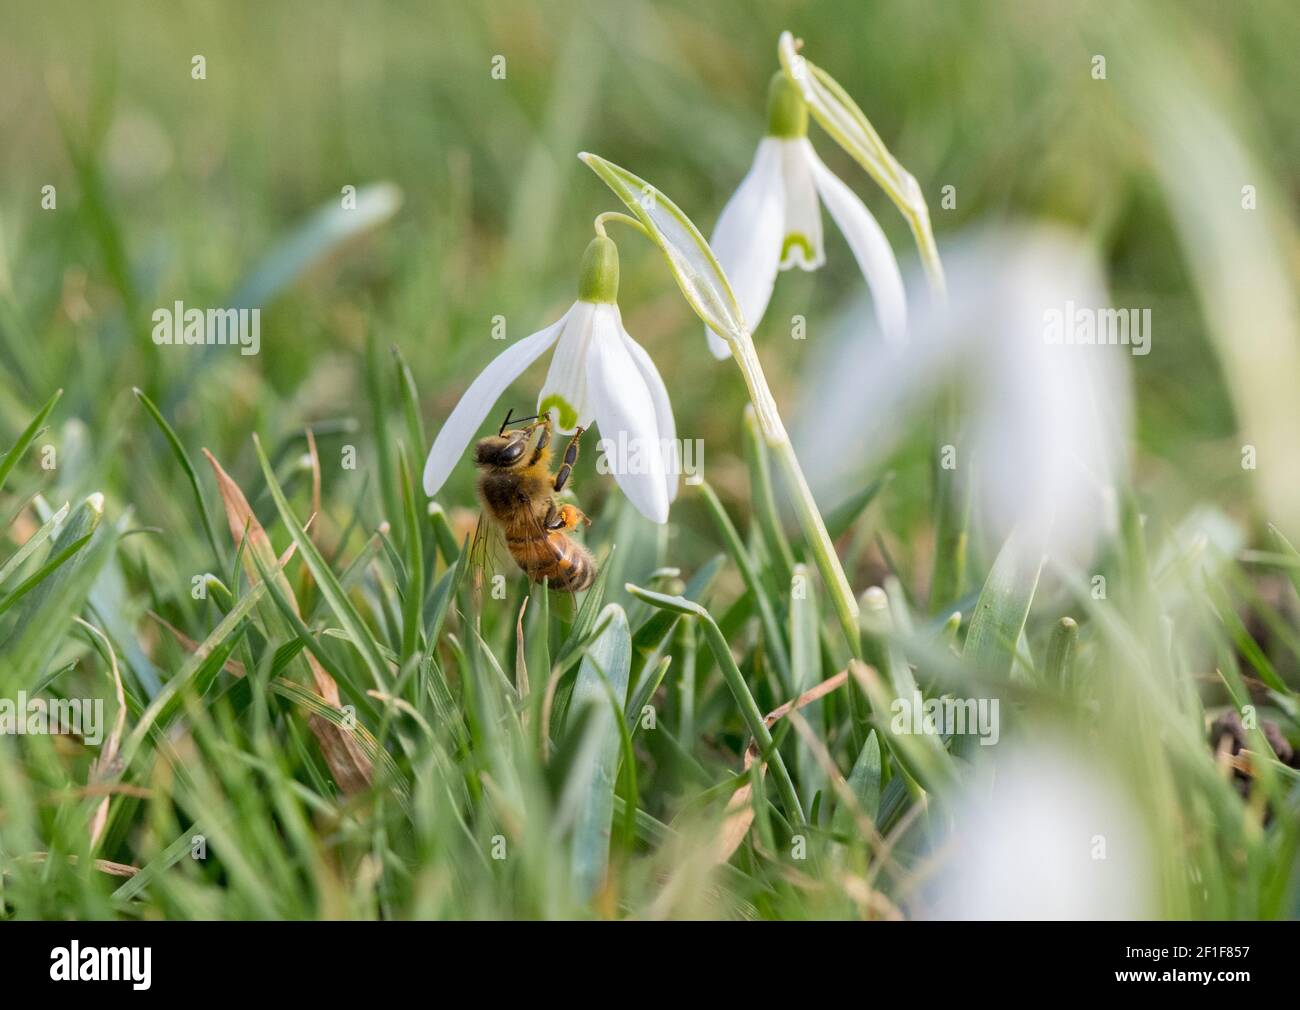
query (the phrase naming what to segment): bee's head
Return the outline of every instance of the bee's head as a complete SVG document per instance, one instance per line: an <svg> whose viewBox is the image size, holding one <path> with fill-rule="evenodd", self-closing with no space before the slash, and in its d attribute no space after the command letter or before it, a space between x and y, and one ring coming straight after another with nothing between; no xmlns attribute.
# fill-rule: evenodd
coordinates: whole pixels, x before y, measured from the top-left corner
<svg viewBox="0 0 1300 1010"><path fill-rule="evenodd" d="M475 465L484 468L508 469L518 464L528 447L531 430L526 428L507 430L514 413L509 409L496 436L490 436L482 439L475 445ZM536 420L532 417L513 419L517 422Z"/></svg>
<svg viewBox="0 0 1300 1010"><path fill-rule="evenodd" d="M507 469L517 465L524 456L528 446L528 437L525 431L520 430L502 435L485 437L477 442L475 450L475 465L481 468Z"/></svg>

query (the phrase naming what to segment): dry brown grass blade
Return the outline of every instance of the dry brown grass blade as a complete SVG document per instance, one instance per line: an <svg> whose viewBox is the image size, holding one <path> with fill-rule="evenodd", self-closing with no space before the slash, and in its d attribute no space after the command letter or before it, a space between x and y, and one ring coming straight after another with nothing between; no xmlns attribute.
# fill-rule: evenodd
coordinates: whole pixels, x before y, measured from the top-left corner
<svg viewBox="0 0 1300 1010"><path fill-rule="evenodd" d="M75 799L82 799L97 796L105 796L122 795L146 799L151 798L154 794L149 788L141 786L118 782L103 782L99 783L91 783L76 789L70 790L63 794Z"/></svg>
<svg viewBox="0 0 1300 1010"><path fill-rule="evenodd" d="M726 863L743 842L756 816L752 800L753 784L745 784L733 794L726 807L724 821L717 840L714 856L716 864ZM820 683L791 701L785 703L766 715L764 721L769 728L791 712L806 706L843 686L849 677L846 669ZM761 753L755 740L751 739L744 754L743 767L747 773L760 758ZM765 761L759 765L759 776L765 775L766 765Z"/></svg>
<svg viewBox="0 0 1300 1010"><path fill-rule="evenodd" d="M109 875L120 877L131 877L140 872L140 868L133 865L114 862L102 859L95 859L93 863L96 870ZM32 863L37 864L45 863L49 858L49 852L39 851L30 854L25 858ZM62 857L75 866L79 859L76 854L70 854Z"/></svg>
<svg viewBox="0 0 1300 1010"><path fill-rule="evenodd" d="M199 648L200 643L189 637L156 612L150 610L145 612L169 632L185 650L192 653ZM228 659L222 668L238 677L246 677L246 670L242 663L233 659Z"/></svg>
<svg viewBox="0 0 1300 1010"><path fill-rule="evenodd" d="M149 615L171 633L182 647L191 652L195 651L200 644L187 636L153 611L148 611ZM238 677L246 677L246 670L242 663L235 660L228 660L224 665L224 669ZM339 727L320 719L313 715L308 720L317 720L333 734L344 735L351 743L351 736ZM365 755L361 754L361 760L365 762L365 766L369 768L370 764ZM316 724L312 723L313 732L316 732ZM285 678L281 677L276 679L284 682ZM324 742L321 749L325 749ZM355 742L351 746L355 748Z"/></svg>
<svg viewBox="0 0 1300 1010"><path fill-rule="evenodd" d="M848 873L843 873L837 878L841 888L855 903L865 919L884 921L903 921L904 917L900 909L882 893L874 889L864 878Z"/></svg>
<svg viewBox="0 0 1300 1010"><path fill-rule="evenodd" d="M234 543L238 546L247 532L245 567L250 583L256 583L260 578L257 563L249 552L254 552L262 567L273 573L276 586L295 613L299 613L296 596L282 570L268 536L253 512L239 486L223 469L206 447L203 451L214 471ZM372 763L349 732L317 715L311 715L307 721L338 784L345 794L352 795L368 788L373 776ZM317 694L330 706L340 709L341 701L337 684L311 652L302 654L312 674Z"/></svg>

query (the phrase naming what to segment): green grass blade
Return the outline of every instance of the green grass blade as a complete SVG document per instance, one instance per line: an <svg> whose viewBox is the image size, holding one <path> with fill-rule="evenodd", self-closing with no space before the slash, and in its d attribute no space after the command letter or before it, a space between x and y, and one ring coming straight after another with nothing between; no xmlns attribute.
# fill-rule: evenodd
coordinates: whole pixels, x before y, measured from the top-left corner
<svg viewBox="0 0 1300 1010"><path fill-rule="evenodd" d="M630 729L634 731L639 724L645 708L664 680L672 661L672 656L664 655L649 674L642 678L627 705L624 715Z"/></svg>
<svg viewBox="0 0 1300 1010"><path fill-rule="evenodd" d="M794 694L794 685L786 643L771 600L759 576L757 566L745 546L725 509L710 485L705 481L701 486L704 500L731 556L757 605L770 658L787 693Z"/></svg>
<svg viewBox="0 0 1300 1010"><path fill-rule="evenodd" d="M625 612L616 604L610 604L601 615L606 628L589 648L580 666L570 701L570 710L577 713L590 704L594 708L582 731L596 737L590 749L582 749L590 763L573 769L569 774L582 777L586 795L580 803L573 832L570 864L574 885L578 893L589 899L603 882L608 864L615 784L619 759L621 715L627 692L631 655L631 639Z"/></svg>
<svg viewBox="0 0 1300 1010"><path fill-rule="evenodd" d="M181 702L181 693L191 686L200 683L213 665L219 669L229 654L229 639L243 627L245 620L256 606L265 590L265 583L260 582L250 588L212 632L187 659L175 675L164 684L163 688L144 711L122 748L122 763L127 767L155 726L164 727Z"/></svg>
<svg viewBox="0 0 1300 1010"><path fill-rule="evenodd" d="M387 406L389 399L386 388L377 337L371 328L366 335L365 375L372 416L373 436L376 453L379 486L384 508L384 519L394 523L402 512L398 496L392 442L388 427Z"/></svg>
<svg viewBox="0 0 1300 1010"><path fill-rule="evenodd" d="M66 503L49 518L0 568L0 586L3 586L10 576L44 543L67 516L70 510L70 503Z"/></svg>
<svg viewBox="0 0 1300 1010"><path fill-rule="evenodd" d="M418 392L414 376L399 348L395 344L391 349L394 360L398 385L402 401L411 455L415 461L423 461L428 444L420 410Z"/></svg>
<svg viewBox="0 0 1300 1010"><path fill-rule="evenodd" d="M277 480L259 440L254 436L255 448L272 496L280 515L327 602L343 626L360 655L377 687L386 691L388 684L386 665L382 657L379 644L347 596L335 575L295 516Z"/></svg>
<svg viewBox="0 0 1300 1010"><path fill-rule="evenodd" d="M944 468L937 457L934 466L935 496L934 511L937 526L929 605L930 612L935 615L959 599L965 590L971 504L973 483L968 476L960 476L956 468Z"/></svg>
<svg viewBox="0 0 1300 1010"><path fill-rule="evenodd" d="M404 667L420 650L425 590L425 570L419 514L408 462L403 452L399 460L403 509L406 525L405 535L407 576L403 598L402 663Z"/></svg>
<svg viewBox="0 0 1300 1010"><path fill-rule="evenodd" d="M1048 682L1062 689L1068 689L1071 685L1071 673L1076 652L1078 648L1079 625L1070 617L1062 617L1053 629L1048 648L1046 664L1046 674Z"/></svg>
<svg viewBox="0 0 1300 1010"><path fill-rule="evenodd" d="M890 471L871 481L826 514L825 521L827 531L832 539L837 539L849 530L852 525L875 500L894 480L894 472Z"/></svg>
<svg viewBox="0 0 1300 1010"><path fill-rule="evenodd" d="M875 822L878 815L881 797L882 754L878 737L874 729L869 735L847 779L847 783L863 812ZM850 808L842 806L837 808L832 820L832 828L837 834L854 835L854 819Z"/></svg>
<svg viewBox="0 0 1300 1010"><path fill-rule="evenodd" d="M751 499L767 551L775 566L776 580L781 584L788 583L794 568L794 556L781 525L772 483L770 461L758 418L752 404L747 404L744 413L745 448L750 474Z"/></svg>
<svg viewBox="0 0 1300 1010"><path fill-rule="evenodd" d="M46 402L19 437L11 449L0 460L0 490L2 490L10 473L39 433L45 421L62 395L63 390L59 389Z"/></svg>
<svg viewBox="0 0 1300 1010"><path fill-rule="evenodd" d="M19 591L26 592L35 589L29 598L19 619L20 624L29 626L42 618L40 612L45 601L55 594L61 585L75 570L75 564L64 567L65 563L77 555L100 525L104 507L102 494L91 494L75 509L66 523L56 534L52 543L50 560L6 599L10 603L15 602ZM0 610L9 608L7 603Z"/></svg>
<svg viewBox="0 0 1300 1010"><path fill-rule="evenodd" d="M186 476L192 490L198 512L218 569L224 566L224 555L211 518L197 473L184 446L174 430L151 399L138 387L133 389L134 394L162 432Z"/></svg>
<svg viewBox="0 0 1300 1010"><path fill-rule="evenodd" d="M802 563L793 568L789 619L793 685L792 696L796 698L822 681L821 650L818 603L811 571ZM797 769L803 796L813 796L826 785L825 773L808 746L802 739L796 745ZM802 713L812 726L820 725L821 717L821 702L812 702Z"/></svg>
<svg viewBox="0 0 1300 1010"><path fill-rule="evenodd" d="M1043 560L1042 554L1014 532L1006 542L997 557L976 603L963 649L963 657L991 677L1001 680L1010 676L1016 649L1034 597Z"/></svg>
<svg viewBox="0 0 1300 1010"><path fill-rule="evenodd" d="M803 808L782 756L776 748L771 733L749 687L735 662L729 644L711 614L702 606L679 596L659 593L629 584L625 587L630 594L657 607L699 619L718 666L751 734L759 744L763 756L769 763L788 814L795 823L804 823Z"/></svg>
<svg viewBox="0 0 1300 1010"><path fill-rule="evenodd" d="M446 564L450 565L461 555L461 545L457 540L453 529L445 511L440 504L430 501L427 507L427 513L437 546Z"/></svg>
<svg viewBox="0 0 1300 1010"><path fill-rule="evenodd" d="M601 608L604 597L604 589L609 568L603 564L595 581L586 593L585 597L571 628L554 661L554 665L562 672L568 669L569 665L578 655L596 630L598 616L602 613Z"/></svg>
<svg viewBox="0 0 1300 1010"><path fill-rule="evenodd" d="M89 533L60 550L35 572L21 583L9 594L0 599L0 614L4 613L55 572L84 546L93 534Z"/></svg>

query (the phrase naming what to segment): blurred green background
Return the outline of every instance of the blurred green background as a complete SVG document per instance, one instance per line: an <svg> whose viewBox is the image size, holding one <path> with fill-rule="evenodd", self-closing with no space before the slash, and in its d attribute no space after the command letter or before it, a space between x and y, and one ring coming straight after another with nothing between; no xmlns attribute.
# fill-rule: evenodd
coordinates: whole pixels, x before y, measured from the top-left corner
<svg viewBox="0 0 1300 1010"><path fill-rule="evenodd" d="M497 317L513 341L553 321L571 301L592 218L616 200L574 156L593 150L656 184L708 232L754 156L780 30L803 37L807 54L845 86L926 193L940 243L969 227L1029 219L1066 223L1091 238L1108 270L1113 304L1152 309L1153 353L1129 359L1136 385L1135 489L1119 565L1145 575L1137 510L1165 531L1203 501L1216 504L1256 535L1270 515L1241 467L1242 414L1255 417L1264 472L1292 471L1293 398L1253 386L1274 367L1267 348L1295 350L1300 131L1296 129L1300 6L1292 2L913 2L728 3L0 3L0 443L7 446L57 387L66 390L5 504L15 547L36 529L27 498L38 490L53 508L102 490L113 527L129 531L91 598L130 669L166 679L188 653L144 614L153 609L199 641L212 630L216 604L193 601L190 580L214 561L183 468L131 389L149 393L192 458L210 448L269 522L275 513L251 444L257 432L302 512L311 489L302 430L311 423L321 447L323 506L313 533L340 567L385 519L401 530L395 479L379 490L377 455L400 438L415 462L468 383L503 345L492 337ZM1295 817L1272 835L1246 816L1211 757L1196 691L1216 666L1236 677L1239 650L1258 673L1288 648L1286 675L1300 662L1295 634L1258 646L1233 620L1239 595L1254 599L1253 575L1179 616L1179 630L1210 628L1218 652L1171 660L1155 599L1177 612L1190 577L1167 564L1159 590L1140 584L1092 629L1090 699L1117 707L1096 735L1155 801L1171 914L1291 914ZM708 356L700 326L649 243L620 230L623 320L665 374L682 437L704 439L706 476L752 539L739 374ZM842 239L828 226L825 269L784 274L756 341L779 402L791 414L811 351L865 287ZM684 491L659 552L599 476L588 452L576 483L601 547L616 541L608 599L661 563L694 575L723 545L699 494ZM906 588L921 596L931 535L930 431L901 438L882 522L859 523L845 561L855 591L883 580L872 542L884 543ZM151 314L180 300L190 307L260 306L261 354L154 346ZM249 875L224 911L156 883L160 915L334 914L329 901L271 901L277 877ZM745 741L727 697L701 670L703 710L682 737L710 766L733 776ZM411 864L440 873L439 845L464 847L465 912L501 915L464 840L435 821L422 825ZM905 223L850 159L814 126L812 143L875 211L907 270L916 257ZM180 823L138 832L141 808L123 803L104 853L144 861L183 834ZM728 627L767 708L779 702L745 607L733 608ZM34 889L23 914L103 913L105 894L63 875L70 902ZM410 363L427 443L413 448L387 349ZM1148 655L1178 672L1145 708L1126 704ZM657 751L644 809L667 818L680 791ZM233 789L248 835L272 826L256 789ZM1107 641L1115 613L1146 636L1137 661ZM438 497L447 507L472 505L472 469L462 466ZM362 589L377 623L400 581L382 574ZM536 865L517 871L546 890L554 845L535 834ZM527 413L542 379L543 361L502 402ZM209 733L201 769L230 769L225 733ZM710 605L720 613L742 593L740 575L728 568ZM367 209L399 190L401 204L343 213L344 188L356 186ZM488 631L493 644L512 642L514 604ZM66 834L82 835L66 806L40 805ZM808 340L790 341L779 320L806 313ZM78 637L70 666L102 667ZM1244 184L1260 189L1254 218L1238 207ZM10 846L23 855L50 845L35 833ZM987 557L975 557L968 590L984 583ZM373 845L365 820L343 849ZM211 475L203 469L200 492L217 516ZM357 472L339 465L348 445L358 447ZM45 444L57 449L57 467L39 469ZM1195 827L1198 862L1180 856ZM940 206L944 186L956 187L956 208ZM1094 733L1093 708L1080 704L1081 724ZM1106 80L1093 78L1095 56L1106 56ZM1293 691L1278 700L1295 721ZM654 864L631 864L652 883ZM668 844L655 857L683 862Z"/></svg>
<svg viewBox="0 0 1300 1010"><path fill-rule="evenodd" d="M493 316L504 315L510 340L546 325L573 299L576 267L594 216L613 200L574 155L592 149L653 181L708 230L754 154L779 30L791 28L857 100L928 196L940 240L967 224L1027 217L1070 222L1094 237L1110 269L1115 304L1153 308L1156 353L1132 361L1137 379L1139 480L1159 500L1212 499L1239 511L1245 503L1233 414L1143 133L1123 95L1158 39L1222 105L1293 217L1300 149L1295 113L1300 10L1293 2L1113 4L1052 2L627 3L18 3L5 0L0 38L0 350L0 419L16 431L54 388L64 385L62 451L79 454L57 479L138 507L141 521L169 528L193 523L158 456L165 446L129 393L139 385L160 403L184 439L248 467L252 430L279 437L309 421L367 426L372 414L360 365L366 338L400 347L415 374L430 434L500 344L490 339ZM737 460L743 390L734 371L707 359L699 327L648 244L623 233L623 308L628 328L654 355L672 390L681 435L706 439L709 477L725 493L744 479ZM263 303L262 354L248 358L224 349L201 356L149 342L150 312L179 298L192 306L222 305L284 266L275 250L322 206L338 206L342 188L383 181L398 185L405 199L394 217L352 242L321 246L322 259ZM782 275L769 320L807 310L810 338L862 285L841 238L828 227L828 268ZM847 157L814 127L813 144L869 203L907 264L915 255L903 221ZM768 327L756 336L781 402L791 404L803 346ZM892 507L904 528L929 490L924 438L902 454ZM190 535L172 545L181 572L201 564L202 543ZM457 472L443 499L469 504L471 472ZM510 399L531 404L544 361ZM1108 81L1090 76L1095 53L1108 57ZM57 187L57 211L40 209L44 185ZM957 209L939 209L944 185L956 186ZM206 80L191 78L193 56L206 58ZM494 57L505 57L505 79L492 76ZM1298 263L1292 229L1288 272Z"/></svg>

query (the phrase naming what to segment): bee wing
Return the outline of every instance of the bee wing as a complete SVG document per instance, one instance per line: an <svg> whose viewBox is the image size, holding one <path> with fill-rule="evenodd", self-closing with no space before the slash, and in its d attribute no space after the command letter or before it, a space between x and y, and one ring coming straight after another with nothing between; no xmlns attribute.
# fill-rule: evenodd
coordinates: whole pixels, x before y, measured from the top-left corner
<svg viewBox="0 0 1300 1010"><path fill-rule="evenodd" d="M495 571L495 558L500 545L501 535L494 523L490 521L485 513L480 513L470 548L469 562L474 575L474 587L479 589L485 576L490 580Z"/></svg>
<svg viewBox="0 0 1300 1010"><path fill-rule="evenodd" d="M475 588L481 587L485 575L489 582L495 575L499 565L517 563L507 548L504 531L484 513L480 514L470 552L470 564L475 573ZM543 519L552 502L547 499L544 507L531 507L526 509L527 521L534 535L533 542L541 545L558 560L563 556L563 549L552 541L550 533L545 527Z"/></svg>

